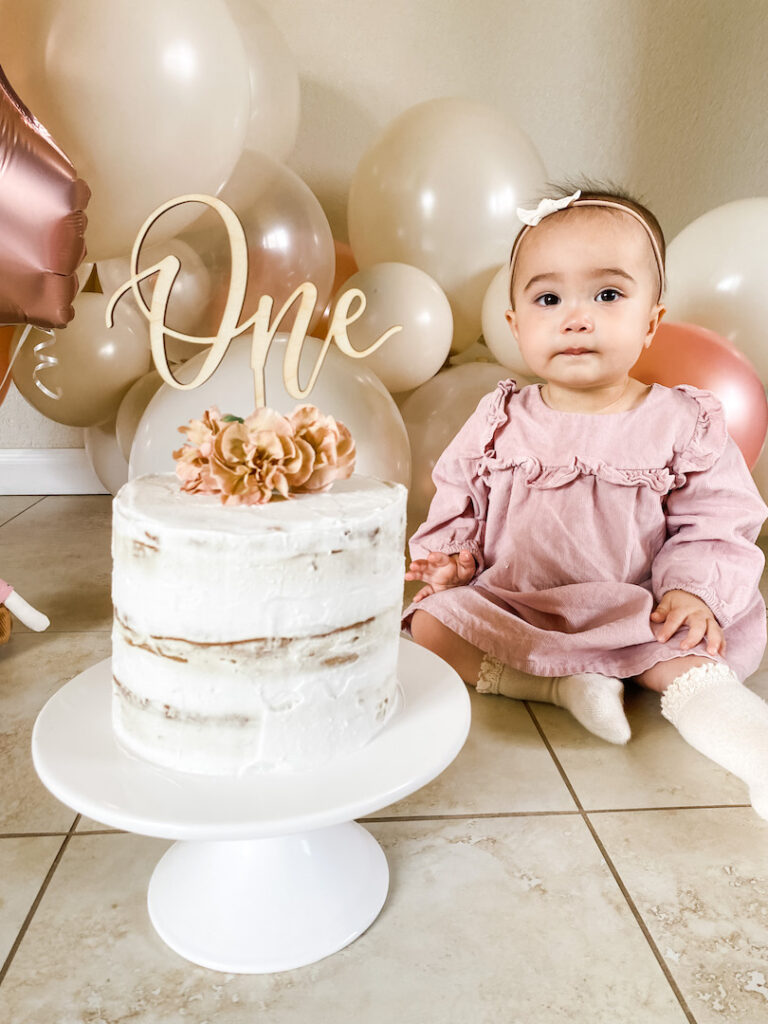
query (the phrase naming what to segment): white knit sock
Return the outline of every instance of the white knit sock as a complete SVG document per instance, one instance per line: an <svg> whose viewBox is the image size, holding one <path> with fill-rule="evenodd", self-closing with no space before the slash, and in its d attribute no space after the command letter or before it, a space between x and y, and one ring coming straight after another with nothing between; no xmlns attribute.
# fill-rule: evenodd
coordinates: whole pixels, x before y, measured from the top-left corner
<svg viewBox="0 0 768 1024"><path fill-rule="evenodd" d="M744 781L749 788L750 801L757 814L768 820L768 705L756 694L742 685L729 667L716 661L690 669L676 679L661 696L661 714L670 721L691 746Z"/></svg>
<svg viewBox="0 0 768 1024"><path fill-rule="evenodd" d="M482 660L477 686L477 692L502 694L513 699L538 701L552 704L567 709L588 731L609 742L624 745L630 737L631 731L623 709L623 683L619 679L595 673L583 673L569 676L545 677L530 675L505 664L487 653Z"/></svg>

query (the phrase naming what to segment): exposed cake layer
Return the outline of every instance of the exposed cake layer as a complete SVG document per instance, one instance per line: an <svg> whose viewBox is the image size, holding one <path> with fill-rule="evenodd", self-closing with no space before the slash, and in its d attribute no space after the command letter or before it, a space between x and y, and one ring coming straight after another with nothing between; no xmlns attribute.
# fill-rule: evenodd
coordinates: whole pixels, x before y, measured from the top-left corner
<svg viewBox="0 0 768 1024"><path fill-rule="evenodd" d="M260 636L310 636L371 617L401 600L404 528L404 488L366 478L337 482L331 492L249 507L223 507L217 497L182 493L173 474L143 477L126 484L115 500L113 542L113 602L124 622L136 631L159 636L215 642L253 639L255 622Z"/></svg>
<svg viewBox="0 0 768 1024"><path fill-rule="evenodd" d="M122 488L114 503L113 536L113 675L113 725L124 748L159 765L208 774L226 774L248 770L304 770L361 747L380 729L394 708L404 556L406 488L359 477L336 483L330 492L250 507L224 507L216 497L185 494L172 474L139 478Z"/></svg>

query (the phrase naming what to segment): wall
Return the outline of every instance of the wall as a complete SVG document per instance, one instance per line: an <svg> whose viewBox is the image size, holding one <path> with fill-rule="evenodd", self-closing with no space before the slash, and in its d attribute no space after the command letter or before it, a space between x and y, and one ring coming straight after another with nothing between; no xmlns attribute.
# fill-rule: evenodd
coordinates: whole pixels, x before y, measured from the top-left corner
<svg viewBox="0 0 768 1024"><path fill-rule="evenodd" d="M346 190L357 161L384 125L407 107L433 97L459 95L485 102L503 111L530 135L553 179L581 174L617 181L643 197L660 218L669 239L705 210L739 197L768 194L768 120L765 116L766 54L768 50L768 1L752 0L477 0L473 3L438 0L261 0L287 39L299 65L302 82L302 121L296 149L289 163L307 181L322 202L337 238L346 238ZM53 424L28 407L13 389L0 410L0 448L62 448L82 446L82 431Z"/></svg>

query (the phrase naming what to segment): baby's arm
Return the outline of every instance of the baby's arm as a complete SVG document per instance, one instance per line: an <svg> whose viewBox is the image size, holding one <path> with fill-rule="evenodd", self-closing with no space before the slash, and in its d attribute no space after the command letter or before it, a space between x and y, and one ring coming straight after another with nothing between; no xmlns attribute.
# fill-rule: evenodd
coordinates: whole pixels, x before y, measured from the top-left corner
<svg viewBox="0 0 768 1024"><path fill-rule="evenodd" d="M477 567L474 556L467 549L450 555L440 552L430 551L425 558L412 561L405 575L406 580L420 579L428 584L414 596L413 601L417 602L429 595L449 588L467 584L474 577Z"/></svg>

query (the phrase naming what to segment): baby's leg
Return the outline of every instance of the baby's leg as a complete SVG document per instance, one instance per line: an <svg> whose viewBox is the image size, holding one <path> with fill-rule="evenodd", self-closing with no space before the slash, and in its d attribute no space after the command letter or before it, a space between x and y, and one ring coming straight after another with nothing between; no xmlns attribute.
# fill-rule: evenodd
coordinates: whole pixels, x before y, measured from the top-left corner
<svg viewBox="0 0 768 1024"><path fill-rule="evenodd" d="M662 715L672 723L691 746L747 783L753 808L762 817L768 819L768 705L753 692L742 685L729 666L709 659L687 656L660 663L640 675L637 681L662 694L661 705Z"/></svg>
<svg viewBox="0 0 768 1024"><path fill-rule="evenodd" d="M479 693L501 694L513 699L538 701L566 708L590 732L610 742L624 744L630 738L630 728L623 710L623 683L618 679L593 673L556 677L534 676L505 664L475 647L425 611L416 610L410 626L414 640L437 654L450 664L469 685L476 686Z"/></svg>

